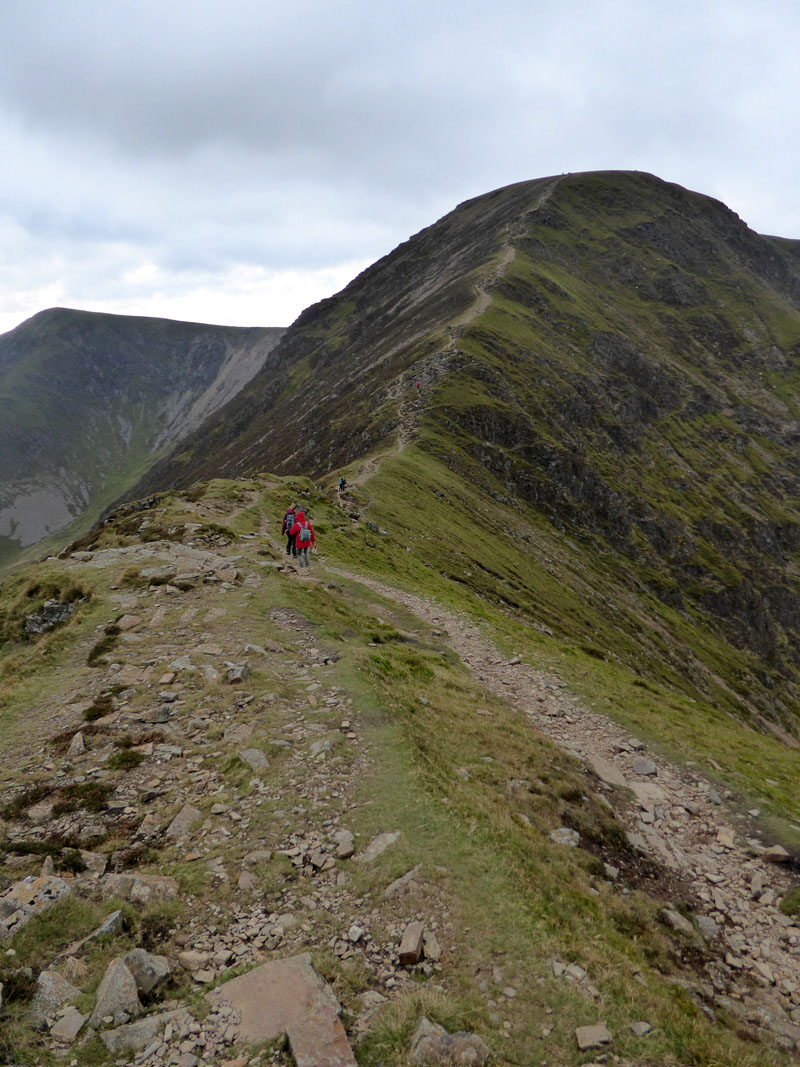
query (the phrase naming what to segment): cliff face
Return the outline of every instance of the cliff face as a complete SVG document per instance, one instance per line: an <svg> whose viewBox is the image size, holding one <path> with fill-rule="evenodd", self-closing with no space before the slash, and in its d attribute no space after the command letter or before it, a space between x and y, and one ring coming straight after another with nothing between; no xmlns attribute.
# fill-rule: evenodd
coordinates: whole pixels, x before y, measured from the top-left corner
<svg viewBox="0 0 800 1067"><path fill-rule="evenodd" d="M283 331L278 329L245 330L153 319L53 309L40 313L0 339L0 563L47 534L64 529L82 514L88 523L161 455L223 404L257 372Z"/></svg>
<svg viewBox="0 0 800 1067"><path fill-rule="evenodd" d="M800 591L795 570L800 528L797 445L800 433L800 244L755 234L723 204L641 173L598 173L522 183L468 202L370 268L337 296L306 311L279 344L269 367L143 484L150 487L263 469L323 475L395 439L410 386L422 382L424 411L415 428L417 446L499 502L529 506L555 530L575 536L602 566L611 595L633 596L651 621L667 608L689 630L753 658L721 673L743 702L787 726L793 720L797 681L795 648L800 637Z"/></svg>

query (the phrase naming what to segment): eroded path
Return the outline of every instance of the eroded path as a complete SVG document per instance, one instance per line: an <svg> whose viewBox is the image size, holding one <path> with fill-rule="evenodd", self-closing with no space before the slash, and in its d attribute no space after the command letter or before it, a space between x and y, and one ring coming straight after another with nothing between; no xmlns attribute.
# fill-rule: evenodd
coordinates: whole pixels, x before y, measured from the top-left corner
<svg viewBox="0 0 800 1067"><path fill-rule="evenodd" d="M687 881L705 908L697 923L708 941L723 948L718 970L710 974L711 985L728 1000L738 1001L741 1013L750 1020L770 1026L794 1041L800 1037L800 930L776 906L789 884L787 874L770 858L776 854L754 838L743 841L734 818L709 782L653 752L643 753L645 746L608 718L572 700L560 678L504 657L474 624L428 600L377 581L336 569L338 575L357 581L443 631L452 648L485 687L520 709L537 729L594 770L605 795L627 827L631 844Z"/></svg>

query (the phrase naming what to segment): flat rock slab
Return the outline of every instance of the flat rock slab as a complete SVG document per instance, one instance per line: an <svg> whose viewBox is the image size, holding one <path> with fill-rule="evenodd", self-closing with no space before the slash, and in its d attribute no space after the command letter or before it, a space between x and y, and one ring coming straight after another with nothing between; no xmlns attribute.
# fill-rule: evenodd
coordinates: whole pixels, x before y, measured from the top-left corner
<svg viewBox="0 0 800 1067"><path fill-rule="evenodd" d="M588 757L588 762L590 766L601 781L609 785L625 788L629 786L628 781L619 769L609 761L602 757L593 755Z"/></svg>
<svg viewBox="0 0 800 1067"><path fill-rule="evenodd" d="M611 1042L612 1037L604 1021L595 1025L576 1028L575 1035L579 1050L584 1051L599 1048Z"/></svg>
<svg viewBox="0 0 800 1067"><path fill-rule="evenodd" d="M356 1067L356 1063L339 1016L340 1007L330 987L314 970L309 952L287 959L270 962L228 982L209 993L208 998L212 1004L228 1003L240 1014L239 1037L246 1042L274 1041L286 1033L297 1067Z"/></svg>
<svg viewBox="0 0 800 1067"><path fill-rule="evenodd" d="M396 843L400 835L399 831L387 832L378 835L372 840L364 851L357 858L363 862L371 863L386 850Z"/></svg>
<svg viewBox="0 0 800 1067"><path fill-rule="evenodd" d="M189 834L196 823L202 820L203 816L201 811L190 804L187 803L175 817L165 831L167 837L180 839L185 837Z"/></svg>
<svg viewBox="0 0 800 1067"><path fill-rule="evenodd" d="M100 1038L110 1052L115 1054L124 1050L139 1052L147 1048L164 1030L169 1022L176 1024L192 1022L192 1017L184 1008L150 1016L133 1023L126 1024L115 1029L102 1032Z"/></svg>

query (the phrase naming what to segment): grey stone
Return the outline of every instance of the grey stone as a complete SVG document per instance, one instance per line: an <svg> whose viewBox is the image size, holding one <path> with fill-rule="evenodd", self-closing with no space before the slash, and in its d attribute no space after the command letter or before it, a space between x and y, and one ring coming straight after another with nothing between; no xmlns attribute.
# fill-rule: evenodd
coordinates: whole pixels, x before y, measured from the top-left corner
<svg viewBox="0 0 800 1067"><path fill-rule="evenodd" d="M669 927L687 937L693 936L694 930L691 923L687 919L674 909L666 907L662 909L660 914L664 921Z"/></svg>
<svg viewBox="0 0 800 1067"><path fill-rule="evenodd" d="M214 1007L228 1004L240 1014L239 1039L250 1043L272 1041L286 1034L297 1067L356 1067L356 1062L339 1017L340 1007L331 989L314 970L309 953L265 964L220 986L207 995Z"/></svg>
<svg viewBox="0 0 800 1067"><path fill-rule="evenodd" d="M52 599L44 602L42 609L24 618L24 628L27 633L38 634L46 632L67 621L74 611L75 603L63 603Z"/></svg>
<svg viewBox="0 0 800 1067"><path fill-rule="evenodd" d="M29 877L12 885L0 898L0 940L19 929L35 915L40 914L50 909L58 900L72 892L72 886L62 878L49 875L44 875L37 878Z"/></svg>
<svg viewBox="0 0 800 1067"><path fill-rule="evenodd" d="M357 858L363 862L371 863L398 840L401 833L398 830L393 832L386 832L378 835L372 840L363 853Z"/></svg>
<svg viewBox="0 0 800 1067"><path fill-rule="evenodd" d="M630 1029L636 1036L641 1037L647 1036L649 1034L653 1031L653 1027L647 1021L636 1021L630 1024Z"/></svg>
<svg viewBox="0 0 800 1067"><path fill-rule="evenodd" d="M627 779L617 767L609 761L599 756L588 756L588 763L600 780L606 784L618 787L628 787Z"/></svg>
<svg viewBox="0 0 800 1067"><path fill-rule="evenodd" d="M225 741L234 744L245 743L254 731L254 724L246 723L239 723L226 727L223 737Z"/></svg>
<svg viewBox="0 0 800 1067"><path fill-rule="evenodd" d="M77 1037L88 1016L80 1012L76 1007L70 1005L50 1030L50 1037L65 1044L72 1044Z"/></svg>
<svg viewBox="0 0 800 1067"><path fill-rule="evenodd" d="M83 754L86 750L86 744L82 733L79 730L73 737L66 753L67 757L74 757Z"/></svg>
<svg viewBox="0 0 800 1067"><path fill-rule="evenodd" d="M642 776L653 776L657 775L657 768L654 762L644 757L636 757L632 763L632 768L635 773Z"/></svg>
<svg viewBox="0 0 800 1067"><path fill-rule="evenodd" d="M354 844L354 836L352 832L346 829L338 830L334 835L334 839L337 845L336 854L337 858L346 859L352 857L355 851Z"/></svg>
<svg viewBox="0 0 800 1067"><path fill-rule="evenodd" d="M331 751L334 743L331 739L321 739L310 744L309 752L312 758L324 755Z"/></svg>
<svg viewBox="0 0 800 1067"><path fill-rule="evenodd" d="M81 991L55 971L45 970L40 973L37 979L37 987L28 1010L29 1018L32 1026L37 1029L45 1029L47 1025L47 1020L53 1017L60 1008L66 1005L75 1003L81 997Z"/></svg>
<svg viewBox="0 0 800 1067"><path fill-rule="evenodd" d="M152 1015L132 1023L121 1026L115 1029L102 1032L100 1038L112 1055L128 1049L137 1052L144 1051L165 1029L170 1022L176 1027L190 1024L193 1017L184 1009L178 1009L156 1015Z"/></svg>
<svg viewBox="0 0 800 1067"><path fill-rule="evenodd" d="M776 844L768 847L764 852L762 857L765 862L776 864L788 863L791 858L790 854L781 846Z"/></svg>
<svg viewBox="0 0 800 1067"><path fill-rule="evenodd" d="M708 939L713 940L719 936L719 928L717 923L711 917L704 915L696 915L695 920L700 931Z"/></svg>
<svg viewBox="0 0 800 1067"><path fill-rule="evenodd" d="M96 1029L102 1027L106 1018L111 1017L116 1025L126 1023L141 1014L141 1006L134 977L122 959L114 959L108 966L97 991L95 1007L88 1024Z"/></svg>
<svg viewBox="0 0 800 1067"><path fill-rule="evenodd" d="M575 1035L579 1050L582 1052L601 1047L611 1042L612 1037L606 1026L605 1021L601 1023L589 1026L580 1027L576 1029Z"/></svg>
<svg viewBox="0 0 800 1067"><path fill-rule="evenodd" d="M264 771L270 766L266 756L262 750L255 748L249 748L239 752L239 759L248 764L254 772L258 773Z"/></svg>
<svg viewBox="0 0 800 1067"><path fill-rule="evenodd" d="M225 681L229 684L241 684L251 673L251 668L248 660L241 663L226 663Z"/></svg>
<svg viewBox="0 0 800 1067"><path fill-rule="evenodd" d="M414 921L406 925L398 951L398 958L401 966L408 966L416 964L421 958L423 947L424 924L419 921Z"/></svg>
<svg viewBox="0 0 800 1067"><path fill-rule="evenodd" d="M418 864L387 886L383 893L384 898L389 899L397 895L410 886L413 882L422 866Z"/></svg>
<svg viewBox="0 0 800 1067"><path fill-rule="evenodd" d="M127 954L123 959L134 978L138 992L147 995L170 975L172 971L172 966L166 956L152 954L141 948L136 948Z"/></svg>
<svg viewBox="0 0 800 1067"><path fill-rule="evenodd" d="M441 949L437 939L433 931L425 931L423 938L423 949L425 958L432 961L438 961L441 957Z"/></svg>
<svg viewBox="0 0 800 1067"><path fill-rule="evenodd" d="M137 904L143 905L151 902L162 901L176 897L178 893L178 885L174 878L164 876L121 873L104 876L102 884L107 895L119 897Z"/></svg>
<svg viewBox="0 0 800 1067"><path fill-rule="evenodd" d="M577 847L580 842L580 834L574 829L567 827L560 827L550 832L550 840L554 843L571 847Z"/></svg>
<svg viewBox="0 0 800 1067"><path fill-rule="evenodd" d="M459 1067L483 1067L489 1056L490 1052L484 1041L477 1035L461 1031L450 1035L442 1026L432 1022L423 1016L420 1020L412 1036L411 1043L411 1062L422 1067L434 1067L434 1065L449 1064Z"/></svg>
<svg viewBox="0 0 800 1067"><path fill-rule="evenodd" d="M197 822L203 819L202 813L192 805L187 803L175 817L165 831L165 836L172 838L179 839L185 838L190 832Z"/></svg>

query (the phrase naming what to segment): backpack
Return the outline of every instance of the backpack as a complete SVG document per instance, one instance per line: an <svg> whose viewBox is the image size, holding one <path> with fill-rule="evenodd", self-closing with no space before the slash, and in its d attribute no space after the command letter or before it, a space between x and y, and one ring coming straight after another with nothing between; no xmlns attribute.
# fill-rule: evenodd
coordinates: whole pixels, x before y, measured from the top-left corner
<svg viewBox="0 0 800 1067"><path fill-rule="evenodd" d="M309 543L311 540L311 531L307 523L303 526L302 526L297 536L298 541L302 543Z"/></svg>
<svg viewBox="0 0 800 1067"><path fill-rule="evenodd" d="M291 528L294 524L295 520L295 512L288 512L284 517L285 532L288 535Z"/></svg>

